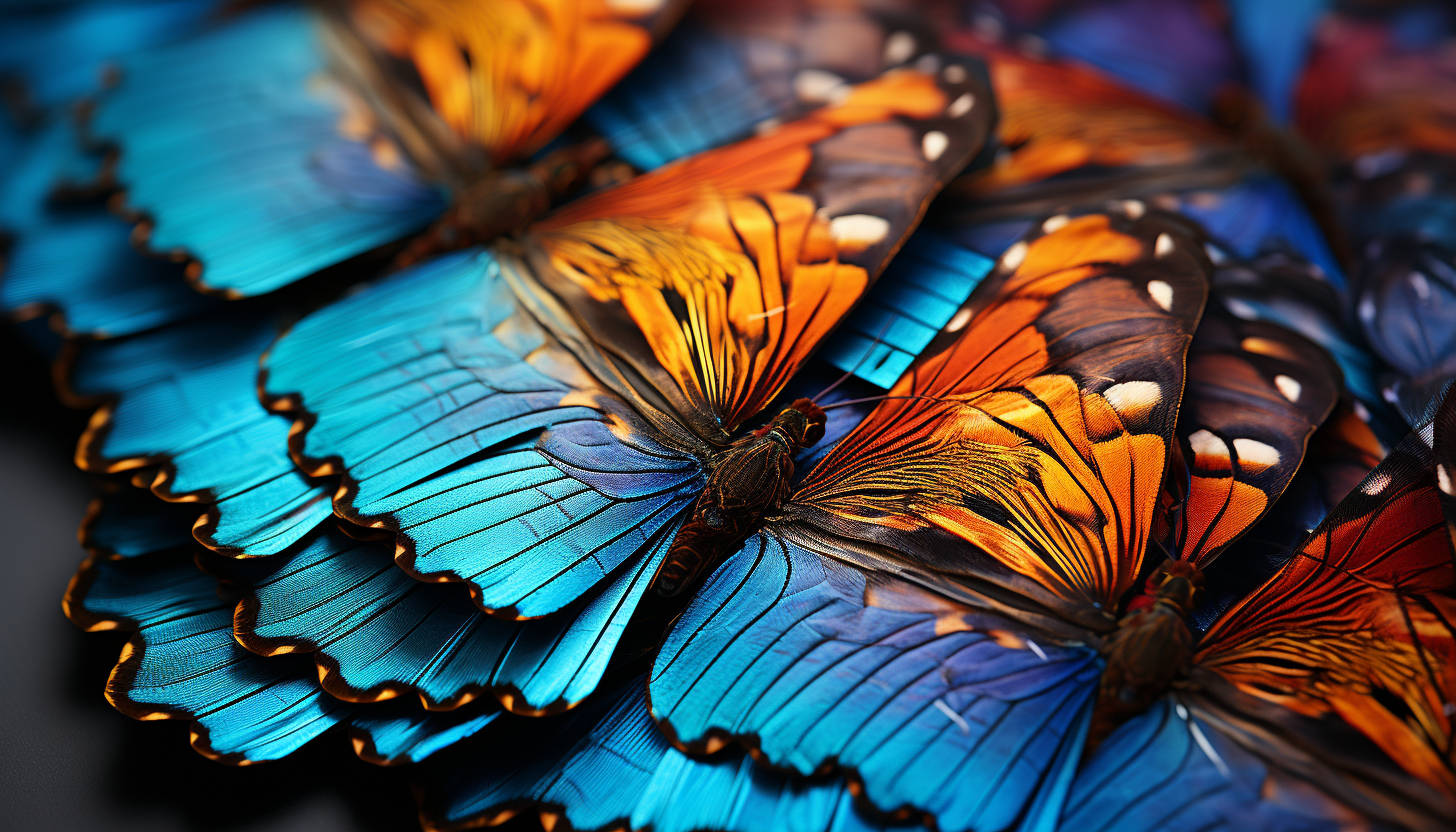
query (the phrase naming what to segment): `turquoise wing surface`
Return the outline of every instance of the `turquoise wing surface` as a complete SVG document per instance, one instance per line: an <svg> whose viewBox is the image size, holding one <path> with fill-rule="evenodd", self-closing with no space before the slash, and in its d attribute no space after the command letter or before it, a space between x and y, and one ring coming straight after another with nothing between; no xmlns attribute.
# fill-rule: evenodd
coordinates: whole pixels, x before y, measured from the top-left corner
<svg viewBox="0 0 1456 832"><path fill-rule="evenodd" d="M687 756L668 743L652 722L645 699L645 680L639 677L617 685L578 710L542 721L509 717L430 763L420 779L421 810L427 828L434 830L472 828L533 809L546 818L565 821L573 830L651 829L655 832L761 832L857 832L903 826L867 815L855 807L854 798L842 779L803 780L760 765L741 750L728 750L703 759ZM531 747L531 754L500 753L494 749Z"/></svg>
<svg viewBox="0 0 1456 832"><path fill-rule="evenodd" d="M121 83L98 102L89 126L95 136L121 148L116 174L131 210L146 217L147 245L153 250L194 260L188 273L206 289L233 296L259 295L404 237L426 226L445 206L443 194L422 179L368 115L361 103L327 75L317 20L300 10L274 9L255 12L218 29L180 43L131 55L120 62Z"/></svg>
<svg viewBox="0 0 1456 832"><path fill-rule="evenodd" d="M416 574L469 583L478 605L522 617L546 616L612 584L619 569L637 571L658 534L669 535L703 480L701 466L692 455L662 447L518 308L490 253L467 250L400 273L304 319L273 348L266 363L265 392L289 398L275 402L309 425L295 453L315 473L345 472L334 509L359 523L398 531L399 563Z"/></svg>
<svg viewBox="0 0 1456 832"><path fill-rule="evenodd" d="M71 619L88 630L135 630L107 684L106 697L121 711L139 719L180 719L190 721L193 746L204 755L241 765L284 757L337 724L349 727L360 755L379 764L416 761L493 721L501 712L492 700L446 713L424 713L412 702L360 705L341 701L323 692L310 663L301 657L265 658L242 648L233 637L233 601L220 595L218 582L195 568L188 551L173 548L135 555L126 559L84 563L68 589L64 606ZM124 528L113 528L98 532L113 539L128 534ZM145 547L144 540L134 539L133 548Z"/></svg>
<svg viewBox="0 0 1456 832"><path fill-rule="evenodd" d="M359 541L326 527L279 556L224 564L221 571L245 587L235 618L236 638L246 647L264 655L313 651L323 689L348 701L373 701L415 692L427 710L452 710L490 691L508 701L515 710L533 713L560 710L578 703L596 687L636 605L666 551L668 536L655 541L655 548L634 568L620 570L600 592L546 618L510 621L486 615L472 603L464 586L416 581L394 565L390 546L376 541Z"/></svg>
<svg viewBox="0 0 1456 832"><path fill-rule="evenodd" d="M223 551L252 555L282 551L331 514L327 489L299 473L287 454L288 420L268 413L257 400L255 384L259 357L277 333L277 319L271 309L231 309L131 336L82 345L70 365L67 382L72 396L85 400L104 400L77 448L77 461L85 471L100 473L131 471L163 498L207 503L195 531L199 541Z"/></svg>
<svg viewBox="0 0 1456 832"><path fill-rule="evenodd" d="M774 764L808 776L829 759L854 770L872 804L885 811L910 806L933 815L941 830L1050 828L1081 753L1101 665L1095 650L1014 635L1015 626L982 619L960 606L896 579L874 576L821 554L791 537L768 532L753 538L712 576L677 622L655 663L650 686L653 713L678 742L696 750L723 745L722 735L752 736L759 754Z"/></svg>

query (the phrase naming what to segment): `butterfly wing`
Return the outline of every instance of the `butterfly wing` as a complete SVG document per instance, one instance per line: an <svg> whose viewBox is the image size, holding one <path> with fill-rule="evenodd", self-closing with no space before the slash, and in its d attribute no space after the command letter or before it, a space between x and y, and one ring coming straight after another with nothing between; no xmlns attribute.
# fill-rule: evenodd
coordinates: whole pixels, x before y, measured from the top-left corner
<svg viewBox="0 0 1456 832"><path fill-rule="evenodd" d="M1456 576L1431 448L1430 424L1407 439L1330 515L1279 573L1214 621L1199 646L1195 662L1236 685L1240 691L1282 706L1286 712L1313 719L1334 717L1350 725L1440 796L1448 814L1456 797L1456 746L1450 703L1456 700L1456 608L1451 596Z"/></svg>
<svg viewBox="0 0 1456 832"><path fill-rule="evenodd" d="M1160 541L1168 554L1204 568L1234 539L1246 531L1275 504L1301 465L1308 440L1334 407L1340 388L1339 369L1321 348L1283 327L1258 321L1242 321L1214 307L1203 317L1189 351L1188 382L1178 420L1178 445L1170 468L1164 500L1168 510L1167 534Z"/></svg>
<svg viewBox="0 0 1456 832"><path fill-rule="evenodd" d="M88 125L93 136L121 147L116 170L129 210L146 218L135 238L154 251L190 261L189 276L206 289L231 296L260 295L401 238L424 227L444 208L445 200L401 150L358 97L329 75L318 19L296 8L257 11L186 41L130 56L120 62L121 83L98 101Z"/></svg>
<svg viewBox="0 0 1456 832"><path fill-rule="evenodd" d="M883 269L943 182L968 161L985 139L988 117L983 103L987 97L963 62L945 62L943 66L896 70L845 91L840 101L754 138L680 162L574 202L536 225L522 244L502 247L504 271L529 307L593 372L635 405L672 412L699 438L716 444L768 403Z"/></svg>
<svg viewBox="0 0 1456 832"><path fill-rule="evenodd" d="M1133 217L1101 213L1048 219L1039 233L1016 245L878 408L811 473L794 499L805 519L841 535L884 544L921 569L999 584L1096 631L1109 628L1108 610L1133 581L1147 537L1183 385L1185 351L1206 297L1208 266L1197 243L1174 220L1150 214ZM935 553L969 550L977 556L946 558Z"/></svg>
<svg viewBox="0 0 1456 832"><path fill-rule="evenodd" d="M654 714L678 742L712 750L729 737L749 737L768 761L808 773L834 761L853 769L873 803L885 810L905 804L934 814L941 829L1006 828L1019 818L1054 819L1081 750L1101 662L1090 644L1113 623L1101 610L1131 584L1145 545L1182 390L1184 354L1205 298L1208 266L1180 226L1160 215L1056 217L1008 254L881 403L816 466L777 522L716 571L677 623L654 667L650 689Z"/></svg>
<svg viewBox="0 0 1456 832"><path fill-rule="evenodd" d="M347 6L347 27L339 32L346 45L373 62L355 61L365 86L417 158L446 158L498 168L527 157L547 144L645 57L656 39L673 25L687 3L676 0L620 3L607 0L510 0L488 3L459 3L446 0L356 0ZM416 89L404 79L418 80Z"/></svg>

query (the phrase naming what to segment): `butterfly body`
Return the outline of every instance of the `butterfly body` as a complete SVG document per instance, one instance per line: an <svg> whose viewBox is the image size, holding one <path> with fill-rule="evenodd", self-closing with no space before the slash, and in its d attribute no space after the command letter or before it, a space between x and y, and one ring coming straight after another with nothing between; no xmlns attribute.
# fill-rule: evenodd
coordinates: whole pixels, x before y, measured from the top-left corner
<svg viewBox="0 0 1456 832"><path fill-rule="evenodd" d="M1131 601L1116 630L1103 644L1106 666L1100 682L1090 739L1094 744L1127 719L1145 711L1172 686L1173 682L1189 668L1193 654L1193 638L1188 625L1188 618L1202 591L1203 575L1197 567L1187 562L1174 560L1162 563L1149 578L1142 593Z"/></svg>
<svg viewBox="0 0 1456 832"><path fill-rule="evenodd" d="M796 400L766 425L733 443L711 463L707 484L693 506L691 516L674 541L657 579L657 590L664 595L676 595L702 574L738 550L744 540L761 526L764 517L782 507L788 497L794 470L794 455L823 438L826 417L822 409L805 399Z"/></svg>

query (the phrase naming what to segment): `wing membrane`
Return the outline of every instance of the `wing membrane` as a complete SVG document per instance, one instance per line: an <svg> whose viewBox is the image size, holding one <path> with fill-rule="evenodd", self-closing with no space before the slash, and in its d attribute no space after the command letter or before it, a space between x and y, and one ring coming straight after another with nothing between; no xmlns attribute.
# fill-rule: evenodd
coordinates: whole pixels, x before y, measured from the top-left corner
<svg viewBox="0 0 1456 832"><path fill-rule="evenodd" d="M1130 586L1142 557L1182 390L1184 355L1206 295L1207 266L1195 244L1175 224L1161 217L1092 215L1048 219L1045 232L1017 244L877 409L811 473L793 501L805 519L842 535L881 543L907 561L944 573L994 581L1099 631L1112 625L1106 609Z"/></svg>

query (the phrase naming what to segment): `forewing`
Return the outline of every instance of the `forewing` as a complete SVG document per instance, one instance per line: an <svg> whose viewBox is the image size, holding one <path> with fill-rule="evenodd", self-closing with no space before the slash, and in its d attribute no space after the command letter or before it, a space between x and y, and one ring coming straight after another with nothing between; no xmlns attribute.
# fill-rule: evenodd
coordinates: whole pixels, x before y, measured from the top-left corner
<svg viewBox="0 0 1456 832"><path fill-rule="evenodd" d="M1456 577L1431 446L1433 428L1429 423L1397 447L1321 525L1280 572L1214 622L1199 647L1195 662L1235 683L1243 691L1308 717L1335 716L1356 728L1412 774L1450 798L1456 797L1456 745L1453 741L1452 702L1456 700Z"/></svg>
<svg viewBox="0 0 1456 832"><path fill-rule="evenodd" d="M897 69L845 91L837 103L735 145L710 151L578 200L537 224L521 244L502 247L503 268L528 306L593 372L630 401L645 400L673 413L700 438L717 443L767 404L863 293L920 218L930 197L980 148L987 131L986 94L963 64L937 60L935 67Z"/></svg>
<svg viewBox="0 0 1456 832"><path fill-rule="evenodd" d="M886 568L913 567L931 573L998 584L1024 599L1098 631L1111 628L1110 609L1135 578L1149 534L1183 385L1185 353L1206 297L1208 265L1198 245L1177 222L1160 215L1097 214L1049 219L1036 234L1008 249L1000 264L873 412L815 468L793 499L791 510L822 529L882 546Z"/></svg>
<svg viewBox="0 0 1456 832"><path fill-rule="evenodd" d="M1293 332L1272 323L1238 320L1214 306L1201 322L1189 350L1187 387L1178 417L1178 441L1165 488L1166 521L1161 542L1169 555L1205 567L1231 541L1249 529L1278 499L1300 466L1309 439L1333 408L1340 390L1340 372L1324 350Z"/></svg>
<svg viewBox="0 0 1456 832"><path fill-rule="evenodd" d="M528 156L543 147L644 58L657 37L675 23L685 1L612 2L608 0L499 0L487 3L465 3L448 0L353 0L347 8L345 37L353 35L376 65L361 68L383 107L423 145L473 147L483 151L487 165L502 166Z"/></svg>

